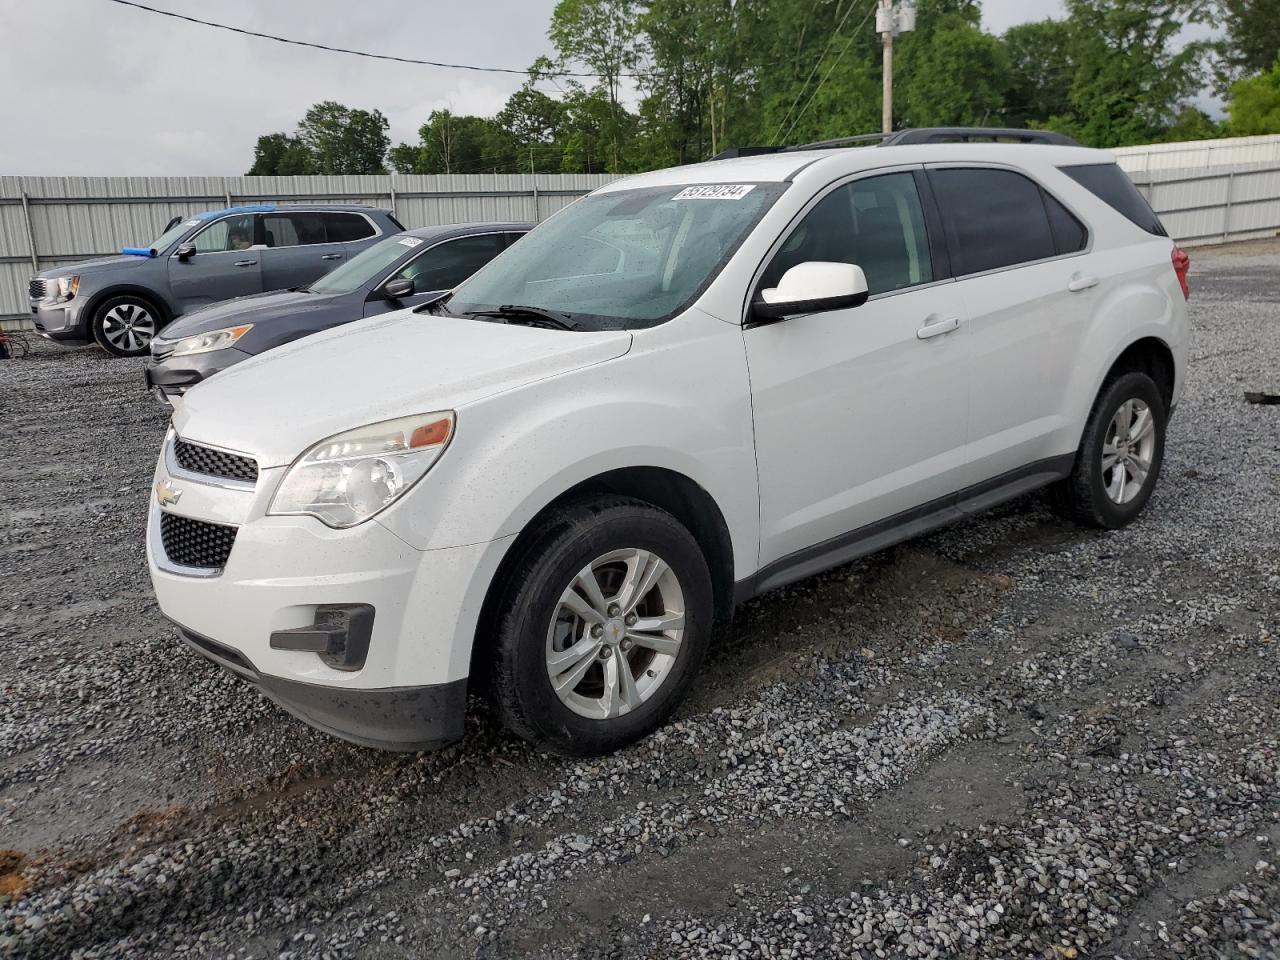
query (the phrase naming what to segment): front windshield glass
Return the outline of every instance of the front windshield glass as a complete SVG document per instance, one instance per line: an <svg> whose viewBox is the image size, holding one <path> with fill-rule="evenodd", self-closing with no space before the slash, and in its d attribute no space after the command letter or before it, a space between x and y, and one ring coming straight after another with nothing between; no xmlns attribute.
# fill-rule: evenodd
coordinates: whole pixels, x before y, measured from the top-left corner
<svg viewBox="0 0 1280 960"><path fill-rule="evenodd" d="M785 184L719 184L700 186L679 185L599 193L577 201L533 231L457 288L446 307L453 313L471 313L507 305L533 306L569 315L588 329L632 329L655 325L673 317L706 288L752 228L785 188Z"/></svg>
<svg viewBox="0 0 1280 960"><path fill-rule="evenodd" d="M367 288L384 271L424 243L420 238L408 236L397 236L383 240L368 248L311 284L309 288L313 293L330 294L344 294Z"/></svg>
<svg viewBox="0 0 1280 960"><path fill-rule="evenodd" d="M168 229L148 245L150 249L153 249L162 254L170 246L202 222L196 218L188 218L180 221Z"/></svg>

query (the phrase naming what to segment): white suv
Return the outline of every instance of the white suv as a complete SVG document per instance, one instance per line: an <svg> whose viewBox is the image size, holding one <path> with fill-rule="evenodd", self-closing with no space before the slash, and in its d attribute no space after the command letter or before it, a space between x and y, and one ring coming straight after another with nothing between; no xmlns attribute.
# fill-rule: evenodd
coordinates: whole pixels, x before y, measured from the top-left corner
<svg viewBox="0 0 1280 960"><path fill-rule="evenodd" d="M744 600L1046 485L1071 517L1111 529L1135 519L1158 479L1168 418L1181 392L1187 357L1186 260L1110 155L1072 146L911 142L879 148L794 150L662 170L613 183L570 205L436 304L360 321L245 362L190 392L177 410L157 468L147 550L158 603L189 644L316 727L360 743L401 750L433 747L461 737L468 681L489 693L508 728L547 749L576 756L610 751L647 734L673 711L694 680L713 631Z"/></svg>

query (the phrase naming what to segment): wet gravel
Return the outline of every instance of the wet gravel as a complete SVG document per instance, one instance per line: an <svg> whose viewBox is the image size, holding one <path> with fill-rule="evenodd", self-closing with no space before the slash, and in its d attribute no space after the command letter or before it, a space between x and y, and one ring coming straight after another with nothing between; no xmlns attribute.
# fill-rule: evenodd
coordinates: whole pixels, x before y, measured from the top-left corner
<svg viewBox="0 0 1280 960"><path fill-rule="evenodd" d="M150 472L167 417L142 391L139 364L48 347L0 369L0 956L31 957L1044 957L1278 957L1280 946L1280 411L1243 402L1244 390L1280 391L1280 249L1267 245L1199 253L1193 278L1195 339L1188 390L1173 422L1162 483L1141 522L1117 534L1083 531L1054 519L1038 496L752 602L722 635L693 697L676 722L619 756L579 763L549 758L505 737L477 704L463 744L432 755L386 755L349 746L307 729L177 644L151 599L141 543Z"/></svg>

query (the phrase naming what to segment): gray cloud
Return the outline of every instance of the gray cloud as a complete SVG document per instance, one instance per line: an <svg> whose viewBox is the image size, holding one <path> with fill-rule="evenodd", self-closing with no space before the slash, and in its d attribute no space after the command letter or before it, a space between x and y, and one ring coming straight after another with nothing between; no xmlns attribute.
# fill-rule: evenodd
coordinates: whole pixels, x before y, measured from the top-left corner
<svg viewBox="0 0 1280 960"><path fill-rule="evenodd" d="M0 59L0 173L24 175L101 174L239 174L248 167L257 135L292 128L310 103L330 98L355 107L379 108L389 117L393 142L416 139L416 130L432 109L447 106L461 112L490 113L498 109L522 78L387 63L292 47L187 24L128 9L104 0L0 0L0 34L8 39ZM151 0L163 8L287 36L412 57L522 68L550 49L545 30L555 0L468 0L463 4L414 0L223 0L215 4L193 0ZM986 0L984 18L988 29L1001 31L1014 23L1062 13L1059 0Z"/></svg>

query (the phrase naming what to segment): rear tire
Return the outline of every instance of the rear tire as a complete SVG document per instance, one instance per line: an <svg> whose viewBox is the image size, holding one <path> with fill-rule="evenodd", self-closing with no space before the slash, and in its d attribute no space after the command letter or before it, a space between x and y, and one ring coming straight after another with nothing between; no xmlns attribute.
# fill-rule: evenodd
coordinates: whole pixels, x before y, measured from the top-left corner
<svg viewBox="0 0 1280 960"><path fill-rule="evenodd" d="M91 323L94 340L109 354L119 357L135 357L149 354L151 340L157 335L163 323L159 310L148 300L135 294L121 294L107 299L95 310Z"/></svg>
<svg viewBox="0 0 1280 960"><path fill-rule="evenodd" d="M497 634L488 653L491 695L506 728L537 746L566 757L607 754L642 738L666 720L684 697L709 645L713 617L712 584L706 561L691 533L667 512L631 498L608 497L565 504L542 518L497 594L491 620Z"/></svg>
<svg viewBox="0 0 1280 960"><path fill-rule="evenodd" d="M1146 373L1131 371L1106 381L1089 417L1071 475L1053 487L1054 506L1066 517L1084 525L1116 530L1132 522L1144 510L1161 472L1168 415L1162 395L1154 381Z"/></svg>

